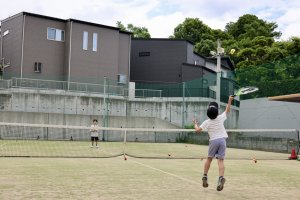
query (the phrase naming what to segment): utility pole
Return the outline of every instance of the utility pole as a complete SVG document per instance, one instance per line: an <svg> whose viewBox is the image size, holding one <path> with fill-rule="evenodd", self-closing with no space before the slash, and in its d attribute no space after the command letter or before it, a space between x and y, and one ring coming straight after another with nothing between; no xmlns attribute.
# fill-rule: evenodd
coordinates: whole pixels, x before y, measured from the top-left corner
<svg viewBox="0 0 300 200"><path fill-rule="evenodd" d="M221 57L224 53L224 49L222 47L221 49L221 44L219 39L218 41L217 51L216 55L217 59L217 67L216 71L217 75L216 92L216 100L219 105L220 105L221 95Z"/></svg>

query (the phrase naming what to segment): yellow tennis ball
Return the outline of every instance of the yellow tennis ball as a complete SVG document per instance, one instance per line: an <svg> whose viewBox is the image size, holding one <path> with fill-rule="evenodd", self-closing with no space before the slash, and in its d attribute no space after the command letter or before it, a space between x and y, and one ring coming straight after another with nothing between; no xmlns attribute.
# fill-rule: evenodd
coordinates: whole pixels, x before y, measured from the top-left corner
<svg viewBox="0 0 300 200"><path fill-rule="evenodd" d="M231 49L230 52L230 54L234 54L235 53L235 49Z"/></svg>

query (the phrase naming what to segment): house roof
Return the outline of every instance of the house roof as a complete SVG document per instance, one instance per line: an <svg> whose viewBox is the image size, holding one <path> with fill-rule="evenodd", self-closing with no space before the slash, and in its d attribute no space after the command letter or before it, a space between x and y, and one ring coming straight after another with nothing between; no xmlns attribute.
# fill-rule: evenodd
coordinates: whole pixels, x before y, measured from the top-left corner
<svg viewBox="0 0 300 200"><path fill-rule="evenodd" d="M280 101L291 102L300 103L300 93L296 94L292 94L279 96L268 97L268 100L273 101Z"/></svg>
<svg viewBox="0 0 300 200"><path fill-rule="evenodd" d="M225 60L228 64L230 68L228 68L227 66L220 64L223 66L221 67L227 68L233 71L234 70L234 66L230 58L231 57L226 56L222 56L221 59L221 61ZM206 58L207 61L212 62L216 64L217 62L217 58L213 57L210 57Z"/></svg>
<svg viewBox="0 0 300 200"><path fill-rule="evenodd" d="M99 27L104 28L112 29L114 30L118 30L118 31L123 33L132 34L131 32L125 31L120 30L120 28L109 26L95 23L91 22L84 21L75 19L68 19L68 21L72 21L78 23L90 25Z"/></svg>
<svg viewBox="0 0 300 200"><path fill-rule="evenodd" d="M193 53L196 55L197 55L205 59L208 57L205 57L205 56L194 51Z"/></svg>
<svg viewBox="0 0 300 200"><path fill-rule="evenodd" d="M192 41L184 39L166 38L132 38L132 40L139 40L154 41L184 41L189 43L193 45L195 44L192 42Z"/></svg>
<svg viewBox="0 0 300 200"><path fill-rule="evenodd" d="M104 25L91 22L84 21L70 18L71 19L62 19L48 16L32 13L26 12L23 12L19 13L3 20L0 21L5 21L16 17L22 15L24 15L36 17L46 19L58 21L63 22L73 21L74 22L84 24L95 26L103 28L106 28L119 31L119 32L129 34L133 34L130 32L120 30L120 28Z"/></svg>
<svg viewBox="0 0 300 200"><path fill-rule="evenodd" d="M197 65L188 63L182 63L183 65L191 67L203 68L204 69L211 72L212 73L216 74L216 72L211 69L201 65Z"/></svg>

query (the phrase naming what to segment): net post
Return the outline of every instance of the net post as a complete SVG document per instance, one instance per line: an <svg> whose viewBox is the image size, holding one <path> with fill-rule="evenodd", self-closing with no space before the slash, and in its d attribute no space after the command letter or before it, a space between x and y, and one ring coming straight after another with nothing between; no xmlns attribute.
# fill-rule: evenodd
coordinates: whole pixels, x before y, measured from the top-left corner
<svg viewBox="0 0 300 200"><path fill-rule="evenodd" d="M299 155L300 145L300 135L299 130L296 130L298 137L298 146L297 155Z"/></svg>
<svg viewBox="0 0 300 200"><path fill-rule="evenodd" d="M125 159L126 154L125 149L127 134L127 130L125 128L124 132L124 136L123 147L123 155Z"/></svg>

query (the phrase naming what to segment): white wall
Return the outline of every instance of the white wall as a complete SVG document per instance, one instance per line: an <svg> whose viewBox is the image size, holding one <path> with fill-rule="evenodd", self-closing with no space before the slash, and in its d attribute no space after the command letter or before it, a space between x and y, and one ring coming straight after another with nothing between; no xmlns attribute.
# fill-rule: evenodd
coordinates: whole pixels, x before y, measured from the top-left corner
<svg viewBox="0 0 300 200"><path fill-rule="evenodd" d="M266 98L256 98L258 99L245 100L241 101L239 115L238 128L243 129L271 129L296 129L300 130L300 103L294 103L275 101L270 101Z"/></svg>

